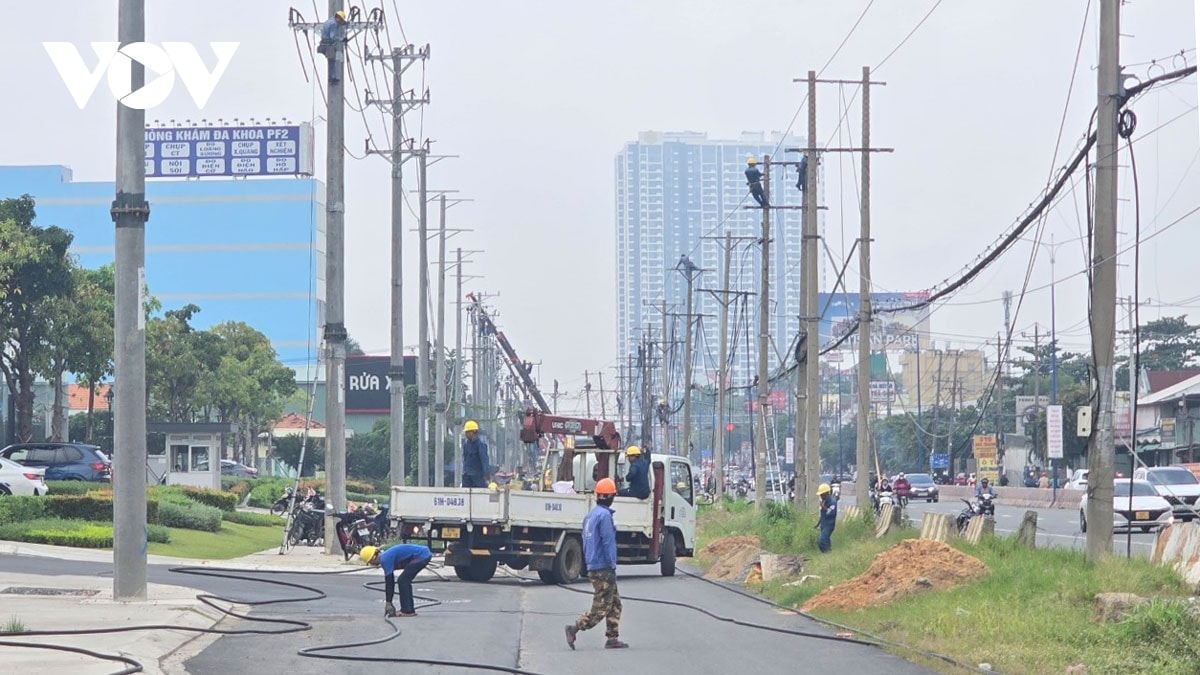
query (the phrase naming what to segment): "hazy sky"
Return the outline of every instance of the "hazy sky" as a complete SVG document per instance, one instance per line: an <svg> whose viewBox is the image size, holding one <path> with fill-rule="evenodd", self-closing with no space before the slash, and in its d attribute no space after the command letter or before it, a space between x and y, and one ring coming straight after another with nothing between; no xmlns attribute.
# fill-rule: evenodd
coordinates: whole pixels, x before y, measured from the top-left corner
<svg viewBox="0 0 1200 675"><path fill-rule="evenodd" d="M450 225L475 230L452 237L450 247L482 250L472 256L470 289L498 294L499 322L524 359L541 362L544 382L556 377L570 393L581 390L584 370L615 369L614 155L641 130L694 130L722 139L749 130L805 130L804 86L791 80L823 67L868 4L865 17L823 74L828 78L858 79L863 65L877 66L937 3L927 21L875 73L888 86L872 89L872 140L897 151L872 160L873 278L878 291L923 290L955 276L1035 201L1053 168L1073 155L1095 105L1098 1L1076 0L1013 0L1003 3L921 0L768 0L752 3L706 0L442 2L384 3L393 42L432 45L424 76L433 104L408 119L409 135L433 138L435 152L459 155L430 168L430 188L453 189L474 200L452 208ZM79 181L113 179L115 110L103 85L85 111L77 110L39 42L116 40L116 0L44 0L35 9L41 20L27 22L0 44L0 68L12 98L0 111L6 138L0 161L5 164L68 164ZM181 87L147 119L258 118L310 120L325 113L314 84L305 82L283 2L147 0L147 41L240 41L239 49L203 113ZM1147 238L1196 207L1200 178L1195 76L1139 99L1135 150L1140 187L1142 237ZM382 157L347 162L347 326L370 352L387 352L389 169ZM1122 59L1128 73L1143 78L1183 64L1195 64L1196 26L1192 0L1136 0L1123 6ZM935 341L963 349L993 343L1003 321L1001 293L1022 290L1031 246L1024 243L931 315ZM1195 270L1198 215L1192 215L1141 247L1142 318L1200 312ZM1087 349L1086 286L1082 276L1083 185L1051 211L1042 237L1068 243L1057 249L1057 324L1064 349ZM836 254L848 249L858 232L857 162L834 156L826 160L827 241ZM856 97L838 140L843 95L848 103L856 89L821 85L817 103L821 144L858 144L860 111ZM1049 325L1049 254L1044 250L1033 265L1026 298L1015 320L1017 333ZM1129 155L1121 150L1121 249L1133 242L1134 214ZM415 234L408 238L406 343L415 345ZM358 155L368 132L362 114L347 110L347 146ZM1120 294L1133 295L1132 250L1121 257ZM377 146L385 146L383 115L369 109L365 117ZM1083 41L1070 102L1066 105L1081 28ZM310 22L325 17L310 4L297 7ZM405 75L419 90L419 64ZM309 48L301 45L311 81Z"/></svg>

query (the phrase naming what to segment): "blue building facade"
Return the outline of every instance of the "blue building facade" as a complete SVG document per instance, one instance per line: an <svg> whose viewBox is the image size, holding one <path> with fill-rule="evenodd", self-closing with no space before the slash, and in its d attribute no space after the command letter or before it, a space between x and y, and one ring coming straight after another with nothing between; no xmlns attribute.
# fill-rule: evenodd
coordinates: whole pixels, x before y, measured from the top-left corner
<svg viewBox="0 0 1200 675"><path fill-rule="evenodd" d="M325 188L321 180L291 177L255 179L151 179L145 184L151 211L146 227L146 281L149 293L161 301L164 311L193 303L201 308L193 323L200 329L226 321L243 321L268 336L283 363L297 368L315 360L319 343L318 329L323 316L324 280ZM113 182L75 182L71 169L64 166L0 166L0 199L30 194L36 201L38 225L56 225L74 233L72 251L82 267L93 268L113 262L115 232L109 212L115 191Z"/></svg>

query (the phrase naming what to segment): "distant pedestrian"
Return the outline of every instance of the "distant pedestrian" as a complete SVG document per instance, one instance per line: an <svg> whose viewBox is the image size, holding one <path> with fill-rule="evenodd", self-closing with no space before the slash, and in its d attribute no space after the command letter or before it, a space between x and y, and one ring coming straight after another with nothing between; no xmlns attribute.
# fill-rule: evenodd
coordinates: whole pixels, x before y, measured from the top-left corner
<svg viewBox="0 0 1200 675"><path fill-rule="evenodd" d="M574 651L577 633L594 627L603 619L606 625L606 649L621 649L630 646L619 639L619 629L622 607L617 585L616 569L617 559L616 534L611 507L617 491L615 482L610 478L603 478L596 484L595 491L597 504L583 519L583 538L585 562L594 591L591 609L579 617L575 623L566 625L565 630L567 644Z"/></svg>
<svg viewBox="0 0 1200 675"><path fill-rule="evenodd" d="M831 552L831 536L836 526L837 512L837 499L833 496L830 484L822 483L817 490L820 501L819 519L816 528L820 530L818 541L818 548L823 553Z"/></svg>
<svg viewBox="0 0 1200 675"><path fill-rule="evenodd" d="M1047 473L1043 472L1039 479L1038 484L1039 488L1044 489L1050 489L1050 480Z"/></svg>

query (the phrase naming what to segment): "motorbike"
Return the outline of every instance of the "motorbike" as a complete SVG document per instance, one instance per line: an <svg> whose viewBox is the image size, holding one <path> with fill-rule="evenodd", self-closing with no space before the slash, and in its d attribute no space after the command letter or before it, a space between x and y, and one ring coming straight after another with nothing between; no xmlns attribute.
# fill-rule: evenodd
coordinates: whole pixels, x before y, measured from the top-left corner
<svg viewBox="0 0 1200 675"><path fill-rule="evenodd" d="M885 489L877 492L876 503L876 512L879 513L884 505L897 505L897 502L893 492L891 489Z"/></svg>
<svg viewBox="0 0 1200 675"><path fill-rule="evenodd" d="M294 487L288 486L283 495L273 503L270 510L272 514L281 517L285 515L291 503L292 498L294 494Z"/></svg>
<svg viewBox="0 0 1200 675"><path fill-rule="evenodd" d="M325 501L319 493L297 504L292 523L288 536L288 542L290 546L295 546L302 540L310 546L315 546L322 542L325 536L324 527L324 519Z"/></svg>
<svg viewBox="0 0 1200 675"><path fill-rule="evenodd" d="M967 505L956 518L956 525L960 534L965 531L971 519L979 516L994 517L995 512L994 497L989 494L984 494L973 500L961 499Z"/></svg>
<svg viewBox="0 0 1200 675"><path fill-rule="evenodd" d="M380 543L377 539L373 524L358 510L333 514L336 521L335 527L339 543L343 551L346 560L359 553L363 547Z"/></svg>
<svg viewBox="0 0 1200 675"><path fill-rule="evenodd" d="M749 485L746 481L740 481L736 487L736 494L738 498L743 498L747 497Z"/></svg>

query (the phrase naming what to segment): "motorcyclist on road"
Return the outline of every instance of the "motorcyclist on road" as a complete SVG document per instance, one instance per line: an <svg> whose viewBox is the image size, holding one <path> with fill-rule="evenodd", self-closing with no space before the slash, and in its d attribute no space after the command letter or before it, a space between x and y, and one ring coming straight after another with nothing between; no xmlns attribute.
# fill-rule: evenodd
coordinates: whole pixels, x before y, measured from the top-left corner
<svg viewBox="0 0 1200 675"><path fill-rule="evenodd" d="M902 505L907 503L911 488L911 484L908 480L903 472L900 472L893 484L893 488Z"/></svg>
<svg viewBox="0 0 1200 675"><path fill-rule="evenodd" d="M994 498L997 496L996 490L990 486L988 478L982 478L976 487L975 494L976 499L982 498L982 495L987 494Z"/></svg>

